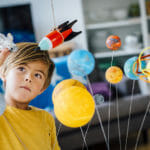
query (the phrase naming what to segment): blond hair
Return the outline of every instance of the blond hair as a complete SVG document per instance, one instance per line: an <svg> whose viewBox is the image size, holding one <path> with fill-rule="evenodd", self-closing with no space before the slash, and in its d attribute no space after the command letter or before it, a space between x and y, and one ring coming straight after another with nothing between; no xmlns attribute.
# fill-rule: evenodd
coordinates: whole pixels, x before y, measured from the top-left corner
<svg viewBox="0 0 150 150"><path fill-rule="evenodd" d="M1 68L1 74L3 75L7 75L8 71L12 68L19 65L24 64L26 64L30 62L36 61L40 61L47 65L47 77L45 81L44 86L43 88L47 88L49 85L51 81L52 74L54 69L54 64L50 58L48 52L49 51L42 51L39 49L38 48L38 44L36 43L22 42L24 43L17 43L18 50L15 52L11 52L5 61Z"/></svg>

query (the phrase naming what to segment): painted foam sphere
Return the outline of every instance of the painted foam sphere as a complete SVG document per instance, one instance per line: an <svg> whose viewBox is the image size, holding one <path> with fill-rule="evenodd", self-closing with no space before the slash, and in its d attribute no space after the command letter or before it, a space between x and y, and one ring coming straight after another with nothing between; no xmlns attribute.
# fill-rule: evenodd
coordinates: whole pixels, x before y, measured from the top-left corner
<svg viewBox="0 0 150 150"><path fill-rule="evenodd" d="M75 128L83 126L89 122L92 118L94 114L95 110L95 103L93 98L86 88L77 83L78 84L73 85L68 83L68 87L64 85L66 87L64 88L63 89L61 84L56 85L56 89L57 88L60 88L58 87L59 85L61 90L59 90L53 95L54 107L54 111L57 119L65 126ZM71 79L70 81L72 82Z"/></svg>
<svg viewBox="0 0 150 150"><path fill-rule="evenodd" d="M113 84L117 84L118 83L122 80L123 76L123 72L122 71L119 67L115 66L111 66L113 67L109 67L106 71L105 76L107 81Z"/></svg>
<svg viewBox="0 0 150 150"><path fill-rule="evenodd" d="M57 85L54 89L52 95L52 100L54 100L59 93L63 90L72 86L75 86L80 87L86 89L86 88L82 83L77 80L73 79L68 79L64 80L57 84ZM55 101L52 102L55 103Z"/></svg>
<svg viewBox="0 0 150 150"><path fill-rule="evenodd" d="M138 57L132 57L130 58L126 61L124 65L124 69L125 75L129 78L133 80L139 80L139 76L134 73L135 72L137 68L137 64L136 63L134 68L134 63L137 61ZM140 67L145 68L146 66L146 65L145 61L141 61L141 65L143 65ZM139 69L141 68L138 68L138 71L141 71Z"/></svg>
<svg viewBox="0 0 150 150"><path fill-rule="evenodd" d="M115 35L110 35L106 40L106 45L108 49L113 50L118 50L121 46L121 41L119 36Z"/></svg>
<svg viewBox="0 0 150 150"><path fill-rule="evenodd" d="M100 104L104 103L104 98L101 94L97 94L95 95L94 96L94 97L96 105L102 105Z"/></svg>
<svg viewBox="0 0 150 150"><path fill-rule="evenodd" d="M87 50L75 50L69 55L67 63L68 67L69 70L72 75L79 76L85 76L91 73L93 70L95 66L95 60L92 54Z"/></svg>

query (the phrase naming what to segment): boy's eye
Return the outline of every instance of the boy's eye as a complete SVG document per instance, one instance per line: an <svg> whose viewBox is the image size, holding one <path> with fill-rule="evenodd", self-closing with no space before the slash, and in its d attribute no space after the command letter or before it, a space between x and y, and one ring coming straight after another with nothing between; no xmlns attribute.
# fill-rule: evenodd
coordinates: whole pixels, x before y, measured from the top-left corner
<svg viewBox="0 0 150 150"><path fill-rule="evenodd" d="M23 67L18 67L17 69L20 71L24 71L26 69Z"/></svg>
<svg viewBox="0 0 150 150"><path fill-rule="evenodd" d="M42 75L38 73L36 73L35 76L36 77L40 79L42 78Z"/></svg>

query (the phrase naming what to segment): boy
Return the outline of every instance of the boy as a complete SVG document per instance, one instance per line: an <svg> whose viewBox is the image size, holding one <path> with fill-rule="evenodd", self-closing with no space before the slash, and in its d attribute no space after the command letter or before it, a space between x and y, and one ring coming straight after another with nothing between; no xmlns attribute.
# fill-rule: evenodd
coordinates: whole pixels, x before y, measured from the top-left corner
<svg viewBox="0 0 150 150"><path fill-rule="evenodd" d="M40 94L47 88L50 83L52 74L54 69L54 64L50 59L47 51L40 51L38 48L38 44L34 43L17 43L18 50L15 52L11 52L11 53L7 50L1 51L0 55L1 77L3 81L5 90L5 99L7 106L5 111L0 117L0 150L60 150L57 140L56 133L55 123L53 117L49 113L45 111L28 105L30 101Z"/></svg>

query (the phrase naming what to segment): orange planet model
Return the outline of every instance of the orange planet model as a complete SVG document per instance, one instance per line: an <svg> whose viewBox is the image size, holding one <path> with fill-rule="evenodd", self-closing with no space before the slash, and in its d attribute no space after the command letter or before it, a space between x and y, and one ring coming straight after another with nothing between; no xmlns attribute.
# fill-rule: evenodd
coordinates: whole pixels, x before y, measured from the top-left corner
<svg viewBox="0 0 150 150"><path fill-rule="evenodd" d="M107 48L109 48L111 50L118 50L121 46L121 42L120 38L116 35L111 35L107 38L106 43Z"/></svg>
<svg viewBox="0 0 150 150"><path fill-rule="evenodd" d="M65 80L58 84L54 90L53 97L54 106L54 110L56 117L60 122L66 126L76 128L76 127L80 127L88 123L92 118L94 114L95 110L95 104L94 100L92 96L87 90L84 86L83 84L76 80L70 79L66 80Z"/></svg>
<svg viewBox="0 0 150 150"><path fill-rule="evenodd" d="M105 76L107 81L113 84L117 84L118 83L122 80L123 76L123 72L122 71L119 67L115 66L111 66L113 67L109 67L106 71Z"/></svg>

